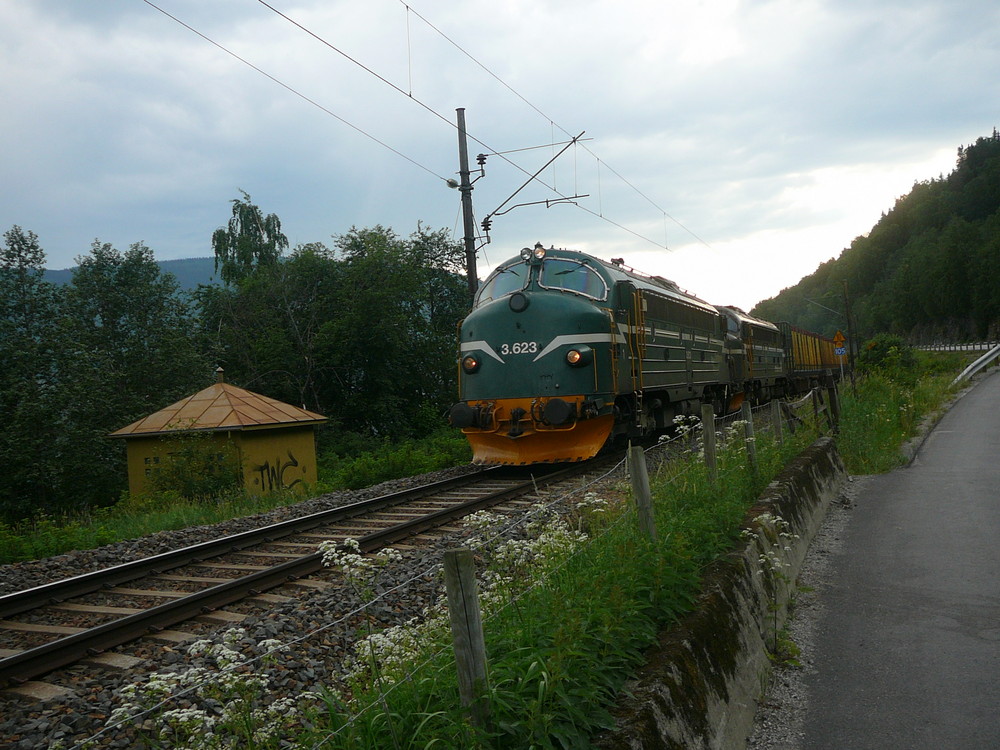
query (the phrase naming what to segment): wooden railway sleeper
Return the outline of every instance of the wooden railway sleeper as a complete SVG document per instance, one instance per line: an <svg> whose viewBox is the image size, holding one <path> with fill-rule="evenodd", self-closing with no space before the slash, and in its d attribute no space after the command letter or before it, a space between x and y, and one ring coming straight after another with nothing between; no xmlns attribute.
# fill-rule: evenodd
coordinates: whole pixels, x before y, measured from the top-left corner
<svg viewBox="0 0 1000 750"><path fill-rule="evenodd" d="M140 613L98 626L0 660L0 686L13 682L24 682L75 662L90 648L104 650L144 636L175 641L191 638L192 634L167 629L173 624L197 617L202 607L218 608L247 597L251 589L258 591L276 587L283 581L288 585L327 588L330 583L305 579L323 568L322 554L315 552L300 558L268 568L253 566L236 566L254 572L195 593L171 592L177 598ZM530 493L536 489L536 478L491 495L437 510L424 517L401 523L369 534L359 540L362 552L370 552L447 524L457 518L506 501L519 494ZM582 468L575 466L546 473L543 479L551 481L580 473ZM109 571L122 577L112 579L115 585L136 578L118 567ZM23 600L16 595L11 598L0 597L0 605L17 601L8 611L18 608L25 612ZM207 563L200 567L227 567ZM89 590L103 588L103 581ZM24 593L36 594L34 589ZM85 575L88 584L91 579Z"/></svg>

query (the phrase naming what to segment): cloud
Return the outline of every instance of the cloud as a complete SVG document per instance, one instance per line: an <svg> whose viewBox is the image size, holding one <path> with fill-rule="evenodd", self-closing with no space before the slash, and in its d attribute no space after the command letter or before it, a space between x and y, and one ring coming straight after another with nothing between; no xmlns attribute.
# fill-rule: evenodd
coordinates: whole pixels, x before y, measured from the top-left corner
<svg viewBox="0 0 1000 750"><path fill-rule="evenodd" d="M478 219L496 209L555 152L552 148L491 155L564 140L586 129L588 139L555 162L511 203L585 194L573 204L523 206L497 218L480 260L485 269L534 241L586 249L674 279L713 301L719 296L747 307L808 273L870 227L915 182L950 170L956 148L992 131L996 119L999 9L988 2L807 0L719 0L703 3L538 0L396 3L300 0L272 3L337 48L327 46L259 4L242 0L158 0L157 5L280 81L286 89L143 3L9 0L0 9L0 126L9 146L0 165L0 229L16 223L39 234L52 267L66 267L97 237L121 247L143 239L161 259L210 254L210 233L228 219L229 201L244 188L265 211L278 213L292 242L324 241L355 226L384 224L405 235L418 224L460 229L457 194L442 183L457 172L456 107L466 107L473 153L491 152L473 195Z"/></svg>

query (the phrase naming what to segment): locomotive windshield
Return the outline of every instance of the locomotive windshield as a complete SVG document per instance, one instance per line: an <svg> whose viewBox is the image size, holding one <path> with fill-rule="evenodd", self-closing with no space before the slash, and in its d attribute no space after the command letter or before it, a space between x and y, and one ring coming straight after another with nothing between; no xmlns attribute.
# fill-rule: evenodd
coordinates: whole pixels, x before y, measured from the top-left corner
<svg viewBox="0 0 1000 750"><path fill-rule="evenodd" d="M546 258L543 263L539 279L539 285L544 288L566 290L585 295L600 300L606 299L607 293L607 286L602 277L593 269L580 261L555 258Z"/></svg>
<svg viewBox="0 0 1000 750"><path fill-rule="evenodd" d="M480 305L524 288L528 279L529 266L522 261L496 270L483 284L477 296L476 304Z"/></svg>

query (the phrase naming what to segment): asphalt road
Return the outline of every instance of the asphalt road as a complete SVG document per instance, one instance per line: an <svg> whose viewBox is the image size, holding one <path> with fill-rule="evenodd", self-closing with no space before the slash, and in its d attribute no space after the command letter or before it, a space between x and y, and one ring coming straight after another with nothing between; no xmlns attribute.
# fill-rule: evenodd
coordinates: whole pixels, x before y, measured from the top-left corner
<svg viewBox="0 0 1000 750"><path fill-rule="evenodd" d="M805 679L809 699L801 746L807 750L1000 750L1000 375L992 374L958 401L929 435L910 466L867 481L858 496L832 569L830 587L821 594L824 614L817 624L814 668Z"/></svg>

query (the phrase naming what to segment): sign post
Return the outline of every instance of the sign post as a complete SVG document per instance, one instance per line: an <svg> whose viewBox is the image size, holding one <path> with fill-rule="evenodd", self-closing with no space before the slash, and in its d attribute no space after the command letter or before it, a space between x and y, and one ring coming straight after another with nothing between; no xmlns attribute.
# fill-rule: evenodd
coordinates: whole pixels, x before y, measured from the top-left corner
<svg viewBox="0 0 1000 750"><path fill-rule="evenodd" d="M840 359L840 370L841 380L843 380L843 371L844 365L843 358L846 353L846 349L845 344L846 340L844 335L839 329L833 337L834 348L834 352Z"/></svg>

